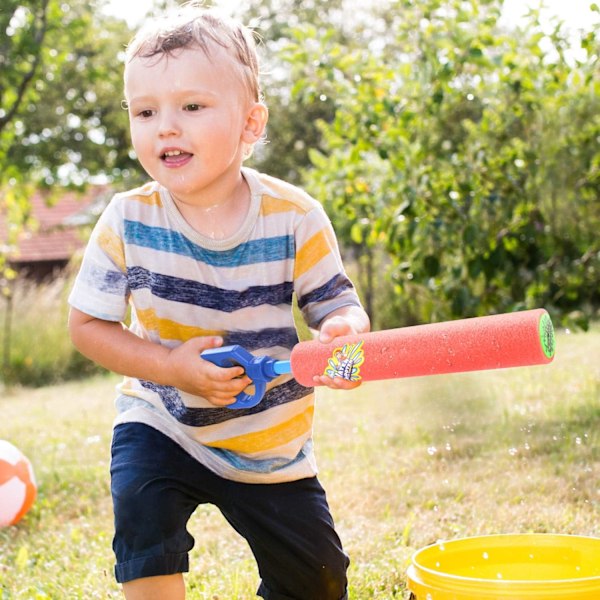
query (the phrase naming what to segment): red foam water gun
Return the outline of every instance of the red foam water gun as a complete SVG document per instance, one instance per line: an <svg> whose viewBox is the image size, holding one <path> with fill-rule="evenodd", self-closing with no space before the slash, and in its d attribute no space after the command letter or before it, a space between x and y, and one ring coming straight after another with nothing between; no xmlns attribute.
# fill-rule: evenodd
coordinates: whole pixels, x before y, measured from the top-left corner
<svg viewBox="0 0 600 600"><path fill-rule="evenodd" d="M259 403L266 390L266 384L280 374L291 373L300 384L309 387L314 386L313 376L320 375L343 378L353 381L368 381L547 364L553 360L556 345L553 324L544 308L525 311L386 330L359 335L339 337L328 345L315 340L298 343L292 350L289 361L277 360L267 356L254 356L240 346L227 346L204 351L200 357L223 367L242 366L253 381L255 393L242 392L228 408L250 408Z"/></svg>

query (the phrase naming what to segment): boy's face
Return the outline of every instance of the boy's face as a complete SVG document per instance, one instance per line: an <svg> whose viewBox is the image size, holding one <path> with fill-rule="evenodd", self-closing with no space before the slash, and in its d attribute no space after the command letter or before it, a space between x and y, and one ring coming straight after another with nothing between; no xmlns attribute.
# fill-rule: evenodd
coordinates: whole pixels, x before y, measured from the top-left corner
<svg viewBox="0 0 600 600"><path fill-rule="evenodd" d="M210 201L209 196L233 181L239 181L239 171L248 139L248 115L253 105L232 59L222 47L211 47L210 59L201 49L183 49L173 56L136 57L125 68L125 95L128 105L132 143L140 162L149 175L167 188L176 199L186 203L197 204Z"/></svg>

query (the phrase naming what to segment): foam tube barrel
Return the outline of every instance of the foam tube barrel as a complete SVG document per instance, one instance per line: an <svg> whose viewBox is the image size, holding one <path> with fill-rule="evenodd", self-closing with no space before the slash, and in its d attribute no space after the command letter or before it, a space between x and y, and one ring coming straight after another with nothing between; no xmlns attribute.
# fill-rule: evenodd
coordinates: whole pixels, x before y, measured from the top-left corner
<svg viewBox="0 0 600 600"><path fill-rule="evenodd" d="M550 317L543 308L525 311L480 317L373 332L357 336L340 337L330 344L324 344L316 340L299 343L293 349L290 360L293 375L300 384L309 387L314 385L313 376L326 374L364 381L423 376L546 364L552 361L555 349L554 331Z"/></svg>

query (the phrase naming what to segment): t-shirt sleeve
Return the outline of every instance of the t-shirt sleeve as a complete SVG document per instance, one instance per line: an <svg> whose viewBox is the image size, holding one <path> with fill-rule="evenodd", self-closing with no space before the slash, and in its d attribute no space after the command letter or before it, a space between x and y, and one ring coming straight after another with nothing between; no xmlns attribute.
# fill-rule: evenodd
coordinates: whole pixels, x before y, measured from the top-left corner
<svg viewBox="0 0 600 600"><path fill-rule="evenodd" d="M94 228L84 254L81 266L68 299L71 306L93 317L110 321L121 321L125 319L128 308L129 290L128 286L123 235L123 220L119 211L120 201L116 196L108 205Z"/></svg>
<svg viewBox="0 0 600 600"><path fill-rule="evenodd" d="M313 328L317 328L321 321L330 313L342 307L351 305L362 306L353 284L345 272L335 234L331 223L324 210L319 206L307 213L297 228L295 234L296 255L295 257L294 286L299 306L308 325Z"/></svg>

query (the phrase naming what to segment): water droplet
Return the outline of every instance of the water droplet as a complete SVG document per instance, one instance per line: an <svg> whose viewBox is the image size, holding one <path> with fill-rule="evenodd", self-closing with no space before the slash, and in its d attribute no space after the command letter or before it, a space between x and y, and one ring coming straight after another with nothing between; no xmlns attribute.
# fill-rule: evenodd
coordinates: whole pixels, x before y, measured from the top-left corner
<svg viewBox="0 0 600 600"><path fill-rule="evenodd" d="M489 558L489 556L487 552L483 552L482 556L484 560L488 560Z"/></svg>

